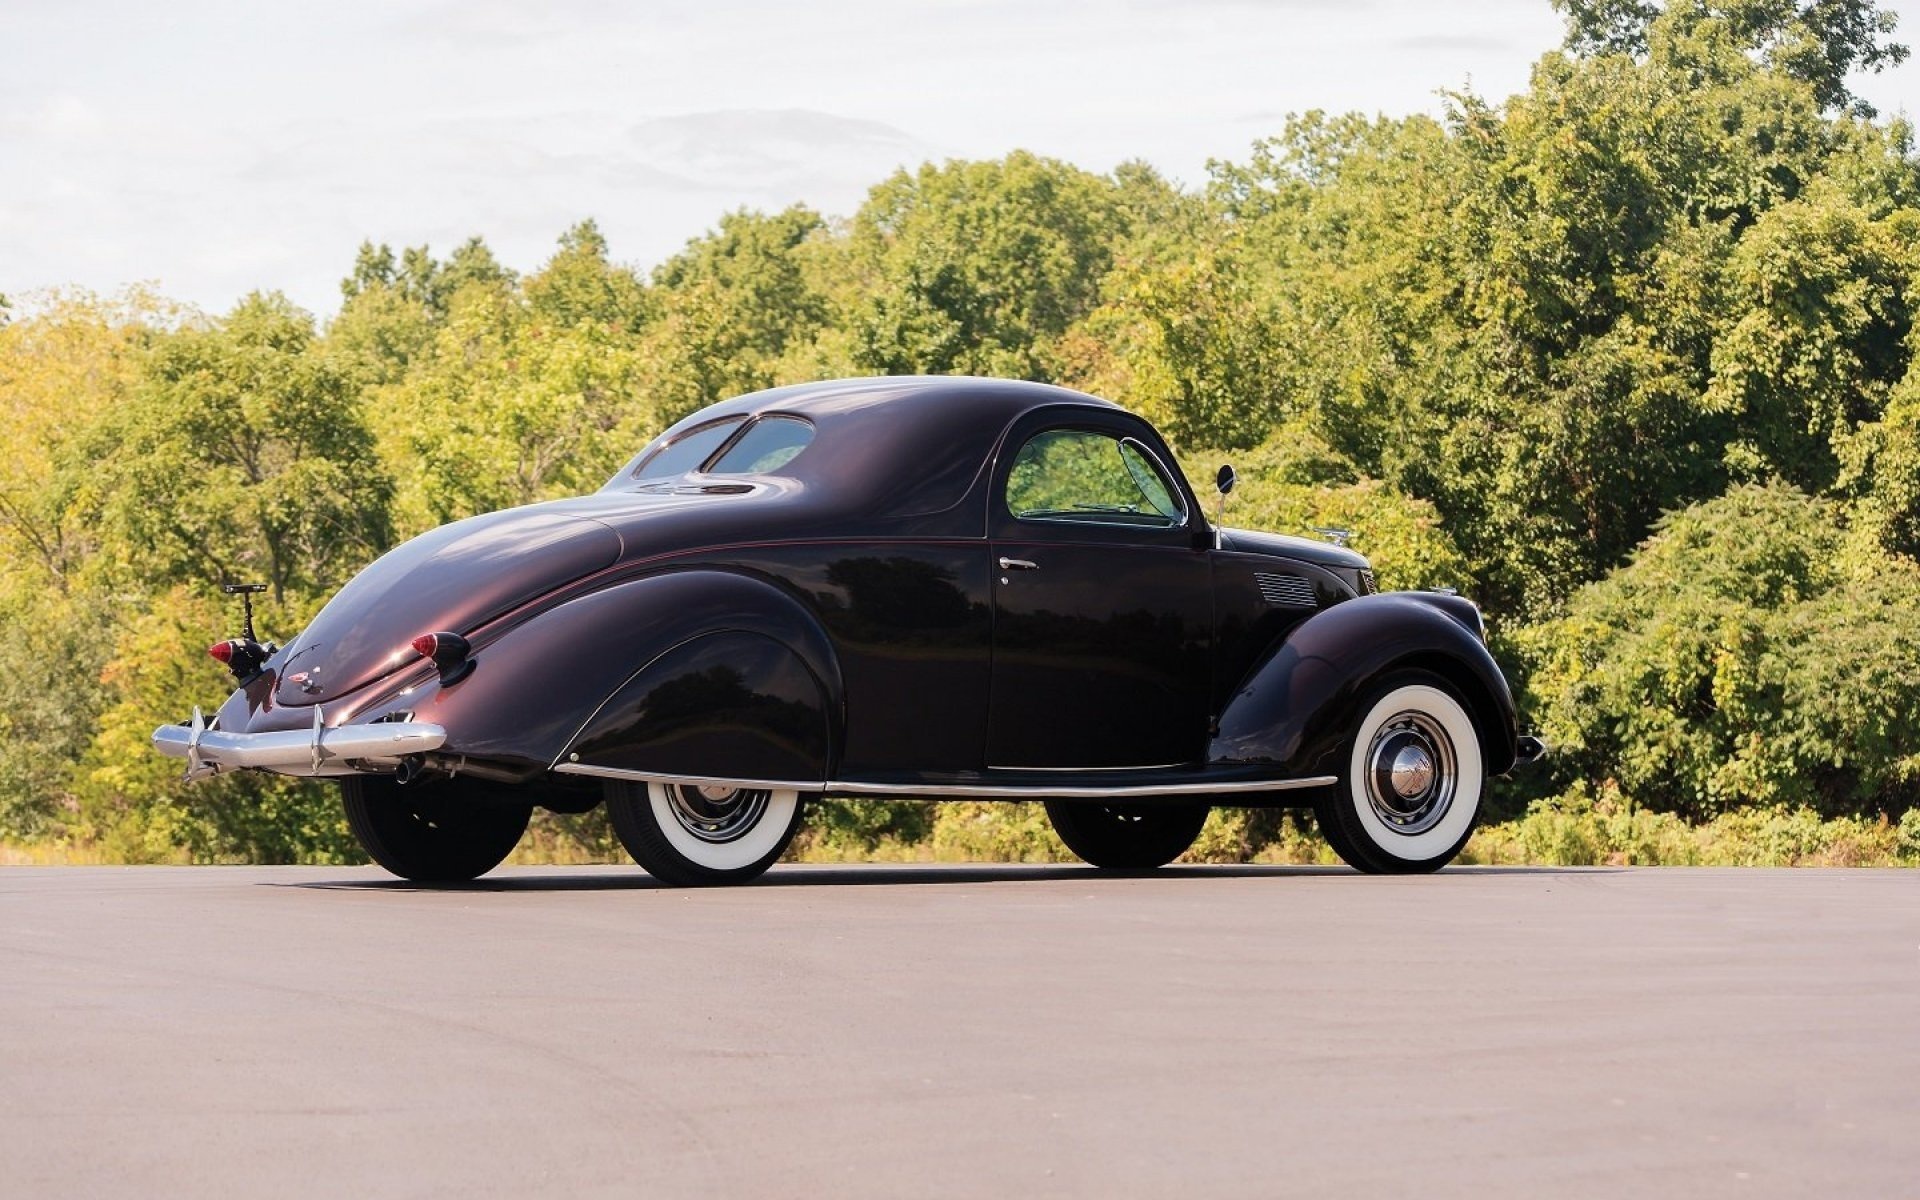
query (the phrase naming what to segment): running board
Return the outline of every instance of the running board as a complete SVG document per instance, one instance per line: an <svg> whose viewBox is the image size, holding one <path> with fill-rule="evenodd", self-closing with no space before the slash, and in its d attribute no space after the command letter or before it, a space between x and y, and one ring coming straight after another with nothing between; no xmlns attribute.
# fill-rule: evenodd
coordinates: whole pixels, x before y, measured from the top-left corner
<svg viewBox="0 0 1920 1200"><path fill-rule="evenodd" d="M1335 776L1254 780L1240 779L1205 782L1136 783L1101 786L1070 786L1045 781L994 783L886 783L851 781L734 780L712 777L681 775L563 762L552 769L557 773L661 784L821 792L837 796L942 797L1014 800L1057 799L1115 799L1261 793L1328 786L1338 782Z"/></svg>

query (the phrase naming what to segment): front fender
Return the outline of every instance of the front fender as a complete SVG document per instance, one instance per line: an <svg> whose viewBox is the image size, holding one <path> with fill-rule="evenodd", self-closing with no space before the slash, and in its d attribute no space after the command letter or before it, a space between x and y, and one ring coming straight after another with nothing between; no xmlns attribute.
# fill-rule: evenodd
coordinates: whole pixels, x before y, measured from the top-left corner
<svg viewBox="0 0 1920 1200"><path fill-rule="evenodd" d="M475 649L473 674L445 690L428 681L407 696L392 696L361 714L361 720L403 709L447 730L442 755L469 757L530 774L553 765L641 670L684 644L721 634L742 634L775 645L816 680L827 751L840 744L844 720L844 688L831 641L812 612L797 598L761 578L724 570L687 569L627 581L550 608Z"/></svg>
<svg viewBox="0 0 1920 1200"><path fill-rule="evenodd" d="M1279 766L1295 777L1341 773L1341 747L1360 717L1358 703L1374 682L1393 670L1416 668L1437 673L1457 690L1473 715L1490 776L1510 771L1516 759L1516 717L1509 685L1481 639L1479 611L1467 600L1440 593L1394 592L1356 598L1326 609L1296 626L1257 663L1226 703L1208 753L1213 764Z"/></svg>

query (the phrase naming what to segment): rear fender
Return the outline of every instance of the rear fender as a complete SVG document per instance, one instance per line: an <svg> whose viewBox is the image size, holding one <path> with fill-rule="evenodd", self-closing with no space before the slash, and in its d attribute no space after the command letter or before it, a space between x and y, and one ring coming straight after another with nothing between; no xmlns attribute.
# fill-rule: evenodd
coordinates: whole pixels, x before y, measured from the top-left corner
<svg viewBox="0 0 1920 1200"><path fill-rule="evenodd" d="M1516 719L1509 685L1482 641L1479 611L1467 600L1440 593L1398 592L1361 597L1340 603L1295 626L1254 667L1226 703L1208 753L1213 764L1277 766L1294 776L1341 774L1341 747L1362 715L1356 710L1366 691L1389 672L1416 667L1441 676L1463 698L1479 731L1488 774L1498 776L1515 765Z"/></svg>
<svg viewBox="0 0 1920 1200"><path fill-rule="evenodd" d="M565 768L679 776L823 782L832 776L832 728L827 694L819 679L786 644L760 633L739 630L704 634L673 647L640 670L590 718L565 755Z"/></svg>
<svg viewBox="0 0 1920 1200"><path fill-rule="evenodd" d="M798 598L761 578L728 571L691 568L622 583L557 606L475 648L473 674L443 691L431 680L368 709L361 720L405 710L448 731L441 755L470 757L530 775L560 762L583 735L604 736L619 717L615 699L632 693L649 666L699 661L698 671L725 668L724 653L733 653L732 668L751 684L775 688L772 696L800 699L795 671L807 677L817 692L804 701L817 712L824 731L802 740L812 754L824 756L818 777L827 778L844 727L843 686L831 642L815 616ZM676 649L697 642L702 649L671 660Z"/></svg>

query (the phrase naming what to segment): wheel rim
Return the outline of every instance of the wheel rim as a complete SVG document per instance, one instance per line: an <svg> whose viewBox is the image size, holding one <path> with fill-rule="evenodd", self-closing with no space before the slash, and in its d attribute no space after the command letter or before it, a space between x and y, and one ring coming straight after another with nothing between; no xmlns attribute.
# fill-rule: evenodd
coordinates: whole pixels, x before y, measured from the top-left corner
<svg viewBox="0 0 1920 1200"><path fill-rule="evenodd" d="M1425 713L1403 710L1382 723L1373 736L1365 756L1364 789L1372 811L1390 830L1410 837L1435 827L1446 817L1454 799L1458 774L1454 743L1444 727Z"/></svg>
<svg viewBox="0 0 1920 1200"><path fill-rule="evenodd" d="M679 826L696 839L709 844L724 844L738 840L756 828L769 803L771 792L764 790L740 789L715 786L669 785L666 789L669 810Z"/></svg>

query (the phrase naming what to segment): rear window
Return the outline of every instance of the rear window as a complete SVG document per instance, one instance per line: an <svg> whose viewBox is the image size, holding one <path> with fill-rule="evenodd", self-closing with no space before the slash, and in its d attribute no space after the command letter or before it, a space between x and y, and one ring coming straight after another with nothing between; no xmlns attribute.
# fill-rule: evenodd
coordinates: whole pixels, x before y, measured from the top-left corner
<svg viewBox="0 0 1920 1200"><path fill-rule="evenodd" d="M682 435L649 457L635 472L635 478L647 479L677 476L696 470L740 425L745 418L733 418L699 427Z"/></svg>
<svg viewBox="0 0 1920 1200"><path fill-rule="evenodd" d="M814 432L812 424L796 417L769 416L761 419L744 432L709 469L709 474L755 474L776 472L790 462L811 442Z"/></svg>

